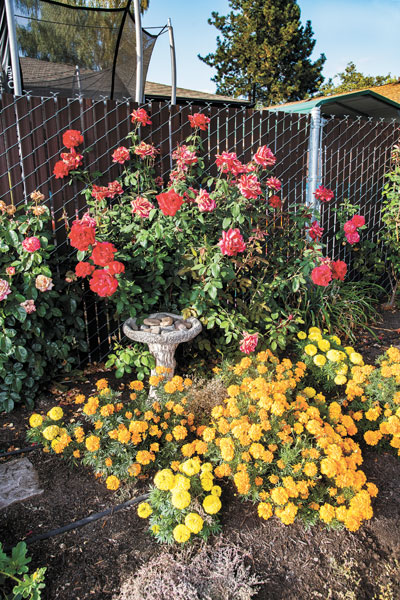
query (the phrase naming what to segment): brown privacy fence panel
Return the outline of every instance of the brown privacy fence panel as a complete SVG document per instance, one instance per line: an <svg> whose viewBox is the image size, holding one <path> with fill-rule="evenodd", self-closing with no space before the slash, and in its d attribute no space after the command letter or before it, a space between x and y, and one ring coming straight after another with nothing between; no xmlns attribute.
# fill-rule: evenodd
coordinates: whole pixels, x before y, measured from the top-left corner
<svg viewBox="0 0 400 600"><path fill-rule="evenodd" d="M85 164L92 171L101 171L103 176L98 183L103 184L116 178L121 173L121 166L111 163L111 155L131 130L130 112L138 106L130 101L95 100L84 98L69 99L57 97L43 98L28 96L19 97L3 94L0 99L0 200L18 205L34 190L38 189L45 195L52 214L56 251L67 256L72 253L67 240L68 228L74 219L86 210L85 198L81 193L82 185L54 178L52 171L62 149L62 133L69 128L83 131L86 147L93 150L85 157ZM236 152L240 160L247 162L260 145L268 145L278 158L273 174L282 180L282 197L288 203L305 202L306 196L310 118L306 115L276 113L229 106L197 105L193 102L175 106L163 101L154 101L144 106L152 118L152 125L142 128L142 139L153 144L162 151L156 162L156 170L166 183L172 166L171 153L191 132L188 115L203 111L210 119L209 131L202 133L205 157L211 173L216 173L215 154L225 151ZM390 149L398 138L398 124L361 119L354 120L331 118L324 124L320 159L322 183L333 189L338 200L349 198L358 201L369 223L368 235L377 236L380 228L379 208L384 173L389 167ZM89 292L84 295L86 331L90 349L89 357L93 362L103 359L112 347L112 338L119 330L105 301L99 301ZM334 218L329 206L324 206L322 216L329 256L336 257L343 252L334 239Z"/></svg>

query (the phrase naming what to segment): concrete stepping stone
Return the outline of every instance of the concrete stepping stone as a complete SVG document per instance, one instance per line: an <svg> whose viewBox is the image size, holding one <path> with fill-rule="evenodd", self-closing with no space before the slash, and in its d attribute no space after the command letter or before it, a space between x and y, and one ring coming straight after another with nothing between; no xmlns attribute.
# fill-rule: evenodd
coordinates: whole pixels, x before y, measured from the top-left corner
<svg viewBox="0 0 400 600"><path fill-rule="evenodd" d="M37 473L32 463L26 458L18 458L0 465L0 509L4 508L16 502L24 500L43 493L43 490L39 488L39 482Z"/></svg>

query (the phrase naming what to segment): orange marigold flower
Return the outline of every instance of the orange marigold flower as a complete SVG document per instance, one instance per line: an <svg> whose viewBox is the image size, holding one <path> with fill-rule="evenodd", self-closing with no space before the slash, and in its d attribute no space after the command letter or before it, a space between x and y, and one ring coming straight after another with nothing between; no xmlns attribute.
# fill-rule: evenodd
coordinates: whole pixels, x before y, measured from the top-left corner
<svg viewBox="0 0 400 600"><path fill-rule="evenodd" d="M150 462L154 461L155 457L154 453L144 450L140 451L139 450L136 456L136 459L139 464L144 465L150 464Z"/></svg>
<svg viewBox="0 0 400 600"><path fill-rule="evenodd" d="M113 463L112 459L109 457L108 456L105 460L105 463L107 467L111 467Z"/></svg>
<svg viewBox="0 0 400 600"><path fill-rule="evenodd" d="M221 478L229 476L231 473L231 469L230 465L224 463L220 465L219 465L214 469L214 473L216 477Z"/></svg>
<svg viewBox="0 0 400 600"><path fill-rule="evenodd" d="M76 458L80 458L81 454L80 456L80 450L77 450L73 451L73 456Z"/></svg>
<svg viewBox="0 0 400 600"><path fill-rule="evenodd" d="M86 398L85 397L83 394L78 394L75 398L75 402L76 404L80 404L84 403Z"/></svg>
<svg viewBox="0 0 400 600"><path fill-rule="evenodd" d="M96 386L98 390L102 390L108 388L108 380L104 378L102 379L101 379L96 382Z"/></svg>
<svg viewBox="0 0 400 600"><path fill-rule="evenodd" d="M177 391L176 386L172 381L168 381L164 386L164 391L169 394L171 394Z"/></svg>
<svg viewBox="0 0 400 600"><path fill-rule="evenodd" d="M144 385L142 381L137 380L135 380L131 382L130 381L129 388L136 391L141 391L144 389Z"/></svg>
<svg viewBox="0 0 400 600"><path fill-rule="evenodd" d="M116 476L112 475L106 478L106 485L109 490L114 490L118 489L120 485L120 481Z"/></svg>
<svg viewBox="0 0 400 600"><path fill-rule="evenodd" d="M93 452L97 451L99 449L100 445L100 438L96 436L92 435L90 435L90 436L86 438L85 444L88 451Z"/></svg>
<svg viewBox="0 0 400 600"><path fill-rule="evenodd" d="M265 520L269 519L272 515L273 514L272 507L269 503L261 502L258 506L257 511L259 516Z"/></svg>
<svg viewBox="0 0 400 600"><path fill-rule="evenodd" d="M139 475L141 471L141 465L137 463L134 463L128 467L128 472L129 476L133 477Z"/></svg>

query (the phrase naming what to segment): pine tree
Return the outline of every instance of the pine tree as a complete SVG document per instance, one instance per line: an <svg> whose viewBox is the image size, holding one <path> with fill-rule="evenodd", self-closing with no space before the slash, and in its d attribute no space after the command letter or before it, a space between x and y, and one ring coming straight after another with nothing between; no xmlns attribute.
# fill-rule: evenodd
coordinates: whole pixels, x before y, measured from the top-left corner
<svg viewBox="0 0 400 600"><path fill-rule="evenodd" d="M357 70L356 66L353 62L349 62L344 71L335 75L334 78L330 78L326 84L322 85L318 92L323 95L327 96L331 94L337 94L359 90L365 88L370 88L392 83L397 83L399 79L398 77L392 77L390 73L384 76L382 75L375 76L365 75ZM339 82L336 86L333 79L338 78L339 78Z"/></svg>
<svg viewBox="0 0 400 600"><path fill-rule="evenodd" d="M229 95L237 97L243 95L254 101L262 102L267 105L288 101L300 100L316 91L323 81L321 72L326 59L323 54L314 63L309 59L315 44L310 21L303 27L300 20L300 9L295 0L228 0L232 10L226 17L212 11L212 18L208 19L208 23L216 27L223 35L217 37L217 48L215 52L199 58L218 72L211 80L217 83L217 93Z"/></svg>

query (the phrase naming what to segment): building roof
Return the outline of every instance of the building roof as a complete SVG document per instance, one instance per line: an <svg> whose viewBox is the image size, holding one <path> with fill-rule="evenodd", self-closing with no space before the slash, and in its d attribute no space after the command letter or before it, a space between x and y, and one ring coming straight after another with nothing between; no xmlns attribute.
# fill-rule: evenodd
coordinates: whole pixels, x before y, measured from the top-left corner
<svg viewBox="0 0 400 600"><path fill-rule="evenodd" d="M347 115L391 119L393 118L400 121L400 81L393 84L388 84L327 96L319 96L306 100L265 107L264 110L269 110L275 112L280 112L301 113L306 114L316 107L320 107L322 115L326 115L343 116Z"/></svg>
<svg viewBox="0 0 400 600"><path fill-rule="evenodd" d="M186 100L199 100L203 102L212 102L231 103L245 105L251 104L245 100L222 95L215 94L183 88L177 87L176 94L177 99ZM152 82L146 81L145 88L145 97L157 99L158 98L167 99L171 97L171 86Z"/></svg>

